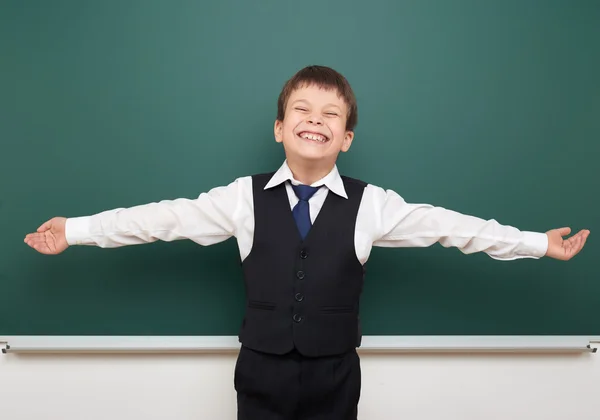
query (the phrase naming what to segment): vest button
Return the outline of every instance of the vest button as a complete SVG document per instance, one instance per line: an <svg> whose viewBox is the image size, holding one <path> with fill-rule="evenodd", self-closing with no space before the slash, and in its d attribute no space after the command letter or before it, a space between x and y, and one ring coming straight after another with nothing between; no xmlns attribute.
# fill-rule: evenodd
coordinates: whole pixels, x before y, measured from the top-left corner
<svg viewBox="0 0 600 420"><path fill-rule="evenodd" d="M300 256L302 259L306 259L307 257L307 252L305 250L301 250L300 255Z"/></svg>
<svg viewBox="0 0 600 420"><path fill-rule="evenodd" d="M301 322L303 319L302 315L298 314L294 314L293 319L296 322Z"/></svg>
<svg viewBox="0 0 600 420"><path fill-rule="evenodd" d="M305 298L304 297L301 293L296 293L295 297L296 301L300 302L301 301Z"/></svg>
<svg viewBox="0 0 600 420"><path fill-rule="evenodd" d="M303 279L305 277L305 273L302 271L298 271L297 274L298 279Z"/></svg>

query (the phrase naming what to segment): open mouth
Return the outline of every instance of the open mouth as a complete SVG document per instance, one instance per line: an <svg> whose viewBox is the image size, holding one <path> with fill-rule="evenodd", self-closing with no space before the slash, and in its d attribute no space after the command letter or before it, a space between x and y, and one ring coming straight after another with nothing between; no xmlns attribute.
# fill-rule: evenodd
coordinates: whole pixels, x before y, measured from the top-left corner
<svg viewBox="0 0 600 420"><path fill-rule="evenodd" d="M325 143L329 141L328 137L322 134L308 131L302 131L297 134L299 137L309 141L312 141L318 143Z"/></svg>

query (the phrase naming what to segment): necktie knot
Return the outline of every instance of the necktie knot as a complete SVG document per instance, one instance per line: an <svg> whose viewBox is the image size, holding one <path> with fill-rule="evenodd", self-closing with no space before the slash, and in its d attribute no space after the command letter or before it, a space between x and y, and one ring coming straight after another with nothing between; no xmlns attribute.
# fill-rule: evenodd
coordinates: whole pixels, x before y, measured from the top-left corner
<svg viewBox="0 0 600 420"><path fill-rule="evenodd" d="M292 185L292 187L295 193L299 200L304 201L308 201L316 192L319 188L320 187L313 187L305 185Z"/></svg>

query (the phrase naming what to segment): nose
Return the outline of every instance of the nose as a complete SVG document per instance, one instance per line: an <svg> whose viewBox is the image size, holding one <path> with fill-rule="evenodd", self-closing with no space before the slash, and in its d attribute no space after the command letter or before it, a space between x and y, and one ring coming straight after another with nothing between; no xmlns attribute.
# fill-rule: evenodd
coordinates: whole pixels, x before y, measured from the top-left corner
<svg viewBox="0 0 600 420"><path fill-rule="evenodd" d="M312 114L307 118L307 122L308 124L319 125L319 126L324 124L320 116L318 115Z"/></svg>

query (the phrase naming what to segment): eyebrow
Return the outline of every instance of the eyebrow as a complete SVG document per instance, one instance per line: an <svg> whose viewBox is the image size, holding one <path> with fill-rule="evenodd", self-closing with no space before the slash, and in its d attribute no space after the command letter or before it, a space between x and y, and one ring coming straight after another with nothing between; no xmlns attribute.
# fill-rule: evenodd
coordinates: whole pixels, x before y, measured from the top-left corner
<svg viewBox="0 0 600 420"><path fill-rule="evenodd" d="M303 102L307 104L310 104L307 100L303 99L299 99L292 102L292 105L298 102ZM325 107L331 106L337 108L341 111L342 110L339 106L332 103L329 103L324 106Z"/></svg>

